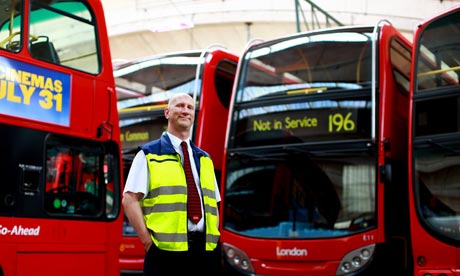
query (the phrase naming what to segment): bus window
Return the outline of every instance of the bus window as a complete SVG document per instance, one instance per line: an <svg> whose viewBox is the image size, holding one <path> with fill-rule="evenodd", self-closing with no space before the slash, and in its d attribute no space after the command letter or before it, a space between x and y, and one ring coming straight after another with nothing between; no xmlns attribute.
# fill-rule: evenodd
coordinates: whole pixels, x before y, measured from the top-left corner
<svg viewBox="0 0 460 276"><path fill-rule="evenodd" d="M23 32L21 21L21 11L23 8L23 1L17 1L19 2L11 1L5 1L0 4L1 11L0 14L0 48L10 51L16 52L20 51L22 42L22 37L21 33Z"/></svg>
<svg viewBox="0 0 460 276"><path fill-rule="evenodd" d="M458 50L458 44L454 41L450 41L452 35L457 35L456 31L451 29L452 27L460 24L460 18L455 12L445 17L432 23L428 28L424 29L419 41L418 52L418 57L416 65L417 73L416 80L417 88L415 93L424 93L434 89L450 86L459 86L459 74L458 61L455 56Z"/></svg>
<svg viewBox="0 0 460 276"><path fill-rule="evenodd" d="M104 211L103 206L106 199L103 187L107 181L100 177L105 175L99 173L108 164L103 164L104 156L103 148L99 145L88 145L85 147L65 144L54 139L52 143L47 143L46 156L46 166L45 173L47 181L46 185L45 210L51 214L64 214L70 216L80 215L97 216L101 215Z"/></svg>
<svg viewBox="0 0 460 276"><path fill-rule="evenodd" d="M30 32L29 36L31 41L29 46L32 56L36 58L86 72L96 74L100 72L99 61L96 48L97 46L96 28L93 17L90 11L83 2L56 2L50 7L44 4L45 1L34 0L32 3L32 9L40 9L40 12L35 12L31 14L29 30ZM58 29L52 26L60 26ZM74 41L78 38L78 42ZM64 32L61 30L68 30Z"/></svg>
<svg viewBox="0 0 460 276"><path fill-rule="evenodd" d="M37 0L33 0L31 4L33 12L30 14L28 42L30 54L35 58L48 62L58 64L89 73L96 74L100 72L99 58L97 48L97 36L95 22L90 10L83 2L56 2L48 5L49 1ZM4 13L0 15L0 19L2 23L0 27L0 48L16 52L20 50L21 41L23 34L21 19L22 1L17 1L13 9L8 6L3 9ZM58 24L61 28L55 28Z"/></svg>

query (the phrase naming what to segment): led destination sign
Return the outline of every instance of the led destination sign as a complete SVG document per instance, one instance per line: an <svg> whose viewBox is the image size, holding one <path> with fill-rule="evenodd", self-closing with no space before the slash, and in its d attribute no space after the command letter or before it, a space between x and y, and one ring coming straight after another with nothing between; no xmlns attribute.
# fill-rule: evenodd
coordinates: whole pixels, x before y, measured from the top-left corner
<svg viewBox="0 0 460 276"><path fill-rule="evenodd" d="M245 118L241 118L238 123L236 142L242 146L254 143L264 142L268 143L299 142L308 140L347 139L352 139L365 137L369 137L370 133L370 111L366 109L350 108L346 109L340 108L321 109L293 110L249 116ZM245 110L239 114L250 114L252 110Z"/></svg>

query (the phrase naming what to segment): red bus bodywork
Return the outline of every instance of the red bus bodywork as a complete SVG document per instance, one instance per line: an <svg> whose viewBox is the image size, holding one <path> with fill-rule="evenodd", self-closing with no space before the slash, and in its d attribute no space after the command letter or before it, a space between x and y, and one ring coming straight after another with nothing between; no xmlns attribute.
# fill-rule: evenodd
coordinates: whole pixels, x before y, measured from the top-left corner
<svg viewBox="0 0 460 276"><path fill-rule="evenodd" d="M460 7L457 6L427 20L418 25L414 33L414 42L409 115L409 155L408 162L410 218L410 229L412 252L412 261L414 265L414 276L433 275L460 275L460 224L458 218L460 211L460 195L458 185L460 177L458 168L459 162L458 146L459 142L458 134L460 130L458 125L459 113L458 97L459 87L459 79L458 68L460 64L459 60L460 36Z"/></svg>
<svg viewBox="0 0 460 276"><path fill-rule="evenodd" d="M115 67L115 72L119 105L122 144L124 159L125 176L127 176L132 159L137 151L137 147L151 140L158 138L166 128L167 122L164 116L164 108L170 96L176 92L187 92L195 98L197 103L194 127L192 133L192 139L195 144L209 153L213 160L217 179L220 180L220 169L222 165L223 146L225 138L229 103L238 60L237 56L223 49L215 48L201 52L195 51L166 54L139 59ZM125 217L123 235L120 247L120 267L122 273L142 272L145 252L142 245L133 228Z"/></svg>
<svg viewBox="0 0 460 276"><path fill-rule="evenodd" d="M122 220L120 213L120 193L122 180L120 135L114 81L108 37L102 4L99 0L75 1L6 1L0 5L3 12L0 18L0 130L3 134L0 138L0 171L2 178L0 189L0 276L55 275L76 275L112 276L119 275L118 258ZM77 160L87 163L77 165ZM53 20L50 27L49 17Z"/></svg>
<svg viewBox="0 0 460 276"><path fill-rule="evenodd" d="M404 186L405 179L401 174L406 158L408 92L411 43L388 22L383 22L374 28L361 29L357 27L322 30L249 45L241 56L231 104L222 179L221 238L226 266L230 272L246 275L378 275L391 268L394 273L407 270L404 257L393 263L394 250L405 250L401 229L391 229L389 218L399 219L404 223L396 206L391 207L391 216L384 212L394 203L385 198L387 186ZM350 196L337 207L326 207L335 205L337 198L319 194L317 199L311 198L305 188L310 183L320 182L324 176L306 175L301 182L302 171L314 172L310 167L310 158L322 162L330 162L329 169L340 166L333 158L350 155L343 163L351 162L359 155L347 153L360 148L369 148L370 163L365 167L370 176L367 191L374 191L371 196L360 199ZM328 104L352 88L357 98L364 88L376 97L372 100L366 97L366 107L373 106L353 117L354 111L345 113ZM299 218L292 218L292 208L288 216L278 212L293 206L284 199L296 195L297 205L307 206L314 201L323 202L319 209L331 211L320 214L327 229L319 224L309 232L308 228L313 222L301 222L300 216L314 217L301 209L294 210ZM370 205L370 213L365 212L349 219L344 213L346 208L370 197L375 199ZM361 42L365 45L355 60L347 55L353 51L353 41ZM341 130L347 128L353 132L358 125L361 132L350 136ZM341 182L338 169L329 171L336 182ZM335 46L334 42L342 42L341 37L355 32L359 35L344 38L342 46ZM351 174L365 169L342 168ZM344 221L331 222L336 215ZM287 192L281 197L276 195L283 189ZM335 118L326 125L324 118ZM354 101L353 94L343 99ZM343 187L338 196L344 198ZM360 145L359 138L364 138L364 145ZM392 170L400 174L391 176ZM284 216L278 222L276 216ZM371 54L370 43L375 51ZM321 110L321 105L330 108ZM361 85L367 81L372 85ZM358 136L364 133L369 136Z"/></svg>

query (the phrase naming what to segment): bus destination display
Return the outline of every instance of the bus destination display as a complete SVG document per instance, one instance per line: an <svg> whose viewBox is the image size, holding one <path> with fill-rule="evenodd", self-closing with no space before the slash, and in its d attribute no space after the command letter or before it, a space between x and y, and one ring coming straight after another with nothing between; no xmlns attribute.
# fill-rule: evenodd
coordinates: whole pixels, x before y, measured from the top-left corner
<svg viewBox="0 0 460 276"><path fill-rule="evenodd" d="M241 118L237 128L236 143L242 146L248 146L253 143L261 142L265 141L270 144L276 140L286 142L286 140L299 142L311 140L337 139L341 137L345 139L350 139L364 135L368 137L370 128L370 113L365 109L349 108L345 109L329 108L324 108L320 109L312 109L283 112L279 112L260 114L253 116L250 115L245 118ZM255 109L244 109L240 114L248 114L255 113ZM368 120L360 120L365 115Z"/></svg>

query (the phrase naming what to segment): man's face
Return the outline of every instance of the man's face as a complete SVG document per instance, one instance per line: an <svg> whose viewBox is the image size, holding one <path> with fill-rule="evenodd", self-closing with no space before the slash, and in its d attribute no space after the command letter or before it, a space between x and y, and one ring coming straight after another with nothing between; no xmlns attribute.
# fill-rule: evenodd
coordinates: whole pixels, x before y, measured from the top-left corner
<svg viewBox="0 0 460 276"><path fill-rule="evenodd" d="M177 130L183 130L190 129L194 122L195 108L193 100L190 96L186 95L182 95L176 97L172 99L168 108L165 113L166 117L169 121L169 125Z"/></svg>

